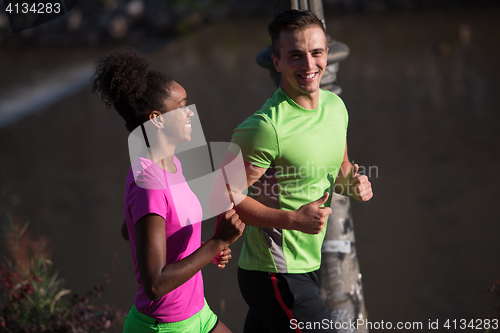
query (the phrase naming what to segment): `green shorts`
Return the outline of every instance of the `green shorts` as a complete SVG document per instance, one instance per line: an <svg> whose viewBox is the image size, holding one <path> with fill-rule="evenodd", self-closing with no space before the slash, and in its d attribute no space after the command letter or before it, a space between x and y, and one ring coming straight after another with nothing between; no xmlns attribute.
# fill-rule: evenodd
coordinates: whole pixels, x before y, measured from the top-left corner
<svg viewBox="0 0 500 333"><path fill-rule="evenodd" d="M123 333L159 332L168 333L174 332L185 333L210 333L215 329L218 323L218 319L217 317L210 308L205 299L205 305L200 311L191 317L182 321L166 323L159 323L153 318L141 313L139 313L134 304L125 319Z"/></svg>

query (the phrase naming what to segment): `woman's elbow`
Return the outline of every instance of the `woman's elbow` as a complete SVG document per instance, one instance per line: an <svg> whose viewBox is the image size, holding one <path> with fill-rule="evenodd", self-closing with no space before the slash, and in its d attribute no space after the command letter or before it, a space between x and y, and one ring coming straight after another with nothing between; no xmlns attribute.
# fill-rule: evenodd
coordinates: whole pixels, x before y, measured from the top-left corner
<svg viewBox="0 0 500 333"><path fill-rule="evenodd" d="M125 220L122 225L121 232L122 236L124 240L129 241L129 237L128 230Z"/></svg>
<svg viewBox="0 0 500 333"><path fill-rule="evenodd" d="M161 299L164 295L155 288L151 287L149 288L143 288L146 296L152 301L157 301Z"/></svg>
<svg viewBox="0 0 500 333"><path fill-rule="evenodd" d="M150 300L154 302L159 300L167 294L171 290L164 288L166 287L158 284L150 284L152 285L144 286L143 284L143 287L145 294Z"/></svg>

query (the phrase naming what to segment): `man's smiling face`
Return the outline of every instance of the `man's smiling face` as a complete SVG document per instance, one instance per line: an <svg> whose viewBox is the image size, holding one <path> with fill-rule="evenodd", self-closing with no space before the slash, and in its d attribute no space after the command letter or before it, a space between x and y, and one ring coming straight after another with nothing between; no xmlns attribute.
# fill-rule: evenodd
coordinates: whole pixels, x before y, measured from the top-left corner
<svg viewBox="0 0 500 333"><path fill-rule="evenodd" d="M279 41L280 58L273 55L272 59L277 71L281 73L281 86L288 96L294 99L299 96L310 95L318 91L321 79L324 73L327 62L327 55L328 51L325 34L321 28L316 26L311 26L304 29L289 31L282 31L279 37Z"/></svg>

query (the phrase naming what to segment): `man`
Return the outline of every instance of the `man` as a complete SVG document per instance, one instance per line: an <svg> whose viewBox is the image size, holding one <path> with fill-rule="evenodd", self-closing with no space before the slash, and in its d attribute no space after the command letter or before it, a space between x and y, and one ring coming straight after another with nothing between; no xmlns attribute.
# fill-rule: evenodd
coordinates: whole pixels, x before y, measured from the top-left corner
<svg viewBox="0 0 500 333"><path fill-rule="evenodd" d="M346 138L348 118L346 109L340 98L330 92L319 89L320 81L326 68L328 51L324 26L320 19L308 11L291 10L277 16L269 26L273 49L272 60L281 77L280 87L262 108L237 127L231 140L241 148L250 195L236 205L236 211L248 227L239 262L238 278L241 292L250 308L246 318L244 332L262 332L335 331L329 323L329 312L319 294L318 270L321 262L321 248L326 229L325 224L330 211L328 199L331 191L350 196L361 201L368 201L372 196L371 185L367 177L357 174L358 166L348 162Z"/></svg>

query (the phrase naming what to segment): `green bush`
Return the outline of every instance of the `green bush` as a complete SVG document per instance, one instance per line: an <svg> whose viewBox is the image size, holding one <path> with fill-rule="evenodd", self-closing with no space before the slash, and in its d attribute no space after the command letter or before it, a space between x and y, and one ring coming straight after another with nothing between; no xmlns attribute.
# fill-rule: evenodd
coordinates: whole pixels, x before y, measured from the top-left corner
<svg viewBox="0 0 500 333"><path fill-rule="evenodd" d="M81 296L74 293L64 287L64 280L58 277L58 272L53 270L53 262L46 258L45 250L38 254L30 253L29 263L21 263L17 258L19 247L19 241L27 229L27 224L21 229L17 228L11 221L13 231L11 235L13 240L10 250L10 256L1 263L0 270L0 310L3 314L0 318L0 332L104 332L120 326L123 321L123 314L121 310L106 305L102 306L93 305L91 299L99 299L105 287L110 283L110 274L105 275L105 282L95 287L85 295Z"/></svg>

